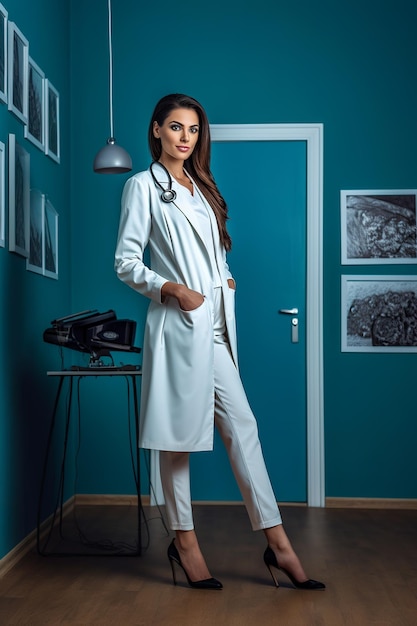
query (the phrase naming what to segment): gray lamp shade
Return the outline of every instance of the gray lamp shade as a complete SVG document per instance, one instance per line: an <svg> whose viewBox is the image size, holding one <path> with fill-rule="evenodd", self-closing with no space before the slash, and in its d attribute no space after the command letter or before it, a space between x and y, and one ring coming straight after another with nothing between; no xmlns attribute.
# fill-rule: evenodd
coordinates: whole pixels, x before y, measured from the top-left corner
<svg viewBox="0 0 417 626"><path fill-rule="evenodd" d="M111 174L124 173L130 171L132 168L132 159L126 150L120 146L116 144L115 139L112 137L107 140L107 145L102 148L97 154L94 160L93 168L96 173Z"/></svg>

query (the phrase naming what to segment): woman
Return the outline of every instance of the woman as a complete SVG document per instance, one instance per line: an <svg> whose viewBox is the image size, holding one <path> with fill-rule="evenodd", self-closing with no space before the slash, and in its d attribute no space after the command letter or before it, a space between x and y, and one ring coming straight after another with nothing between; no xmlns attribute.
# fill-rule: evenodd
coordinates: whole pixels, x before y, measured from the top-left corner
<svg viewBox="0 0 417 626"><path fill-rule="evenodd" d="M226 253L231 247L231 240L226 228L227 208L210 171L210 146L209 125L204 109L196 100L181 94L172 94L161 99L156 106L150 122L148 139L153 162L149 170L136 174L127 181L123 192L120 225L114 266L120 279L150 300L144 337L140 437L140 447L159 450L161 478L169 524L177 535L168 548L168 556L176 583L174 564L181 566L191 587L221 590L222 584L211 576L199 546L193 525L189 473L189 454L193 452L212 449L214 424L223 439L254 530L264 530L268 544L263 557L277 587L274 568L283 570L298 589L323 589L325 584L308 579L284 531L280 514L266 469L258 436L256 421L249 406L238 372L234 310L235 283L226 261ZM150 265L145 265L143 255L147 245L150 250Z"/></svg>

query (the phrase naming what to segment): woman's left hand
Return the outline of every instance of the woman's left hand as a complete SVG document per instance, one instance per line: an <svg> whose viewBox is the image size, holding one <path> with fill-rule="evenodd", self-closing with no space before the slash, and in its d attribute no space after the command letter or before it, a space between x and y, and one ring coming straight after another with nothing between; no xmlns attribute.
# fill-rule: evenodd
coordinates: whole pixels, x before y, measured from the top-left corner
<svg viewBox="0 0 417 626"><path fill-rule="evenodd" d="M230 289L236 290L236 284L234 280L235 279L230 278L228 280L227 278L228 285Z"/></svg>

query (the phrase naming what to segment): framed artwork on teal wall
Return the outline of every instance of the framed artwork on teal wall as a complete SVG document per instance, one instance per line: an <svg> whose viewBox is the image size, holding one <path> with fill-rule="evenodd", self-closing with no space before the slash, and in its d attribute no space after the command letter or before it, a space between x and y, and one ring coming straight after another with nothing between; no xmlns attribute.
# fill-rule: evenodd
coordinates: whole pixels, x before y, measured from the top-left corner
<svg viewBox="0 0 417 626"><path fill-rule="evenodd" d="M417 264L417 239L416 206L417 190L361 190L341 191L341 233L342 265L387 264Z"/></svg>
<svg viewBox="0 0 417 626"><path fill-rule="evenodd" d="M14 134L9 134L9 246L9 250L27 258L29 254L29 235L30 203L30 154L20 146L17 142Z"/></svg>
<svg viewBox="0 0 417 626"><path fill-rule="evenodd" d="M7 35L8 13L4 6L0 3L0 101L7 103Z"/></svg>
<svg viewBox="0 0 417 626"><path fill-rule="evenodd" d="M46 132L45 137L45 153L51 158L58 163L60 163L60 118L59 93L49 80L46 78L45 87L45 103L46 107L45 118L45 128Z"/></svg>
<svg viewBox="0 0 417 626"><path fill-rule="evenodd" d="M341 340L342 352L417 352L417 276L407 275L342 275L341 279L342 307L342 336Z"/></svg>
<svg viewBox="0 0 417 626"><path fill-rule="evenodd" d="M33 188L30 192L30 236L29 255L26 261L26 268L30 271L44 275L44 230L45 208L45 194Z"/></svg>
<svg viewBox="0 0 417 626"><path fill-rule="evenodd" d="M28 71L29 43L14 22L8 22L8 109L19 119L25 124L28 122Z"/></svg>
<svg viewBox="0 0 417 626"><path fill-rule="evenodd" d="M5 247L5 183L5 144L2 142L0 142L0 247Z"/></svg>
<svg viewBox="0 0 417 626"><path fill-rule="evenodd" d="M58 280L58 213L48 198L45 205L44 230L44 275L51 278Z"/></svg>
<svg viewBox="0 0 417 626"><path fill-rule="evenodd" d="M30 193L30 242L29 255L26 261L26 266L27 270L34 272L53 279L58 279L58 215L54 207L51 202L44 193L36 189L32 189Z"/></svg>
<svg viewBox="0 0 417 626"><path fill-rule="evenodd" d="M45 74L33 60L29 56L28 89L28 121L24 128L24 136L28 139L42 151L44 152L45 148Z"/></svg>

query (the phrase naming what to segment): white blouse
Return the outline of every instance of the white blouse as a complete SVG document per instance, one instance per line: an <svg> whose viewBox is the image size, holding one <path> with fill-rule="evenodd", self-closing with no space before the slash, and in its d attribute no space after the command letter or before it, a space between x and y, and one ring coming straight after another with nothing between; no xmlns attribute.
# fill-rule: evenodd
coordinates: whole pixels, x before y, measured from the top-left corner
<svg viewBox="0 0 417 626"><path fill-rule="evenodd" d="M186 203L197 215L204 238L204 243L208 252L212 269L213 277L213 286L216 288L221 286L221 280L216 261L214 249L214 239L218 243L219 235L217 227L213 232L210 218L208 214L208 210L202 199L202 195L196 184L192 180L194 193L193 194L184 186L173 180L173 186L179 198L179 203L183 204Z"/></svg>

